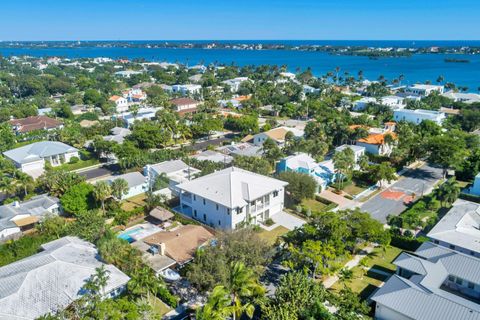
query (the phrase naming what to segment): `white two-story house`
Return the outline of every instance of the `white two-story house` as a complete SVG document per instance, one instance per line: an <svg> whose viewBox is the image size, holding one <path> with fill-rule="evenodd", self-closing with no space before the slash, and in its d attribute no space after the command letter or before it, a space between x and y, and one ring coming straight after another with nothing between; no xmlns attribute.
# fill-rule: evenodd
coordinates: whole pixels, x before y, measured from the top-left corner
<svg viewBox="0 0 480 320"><path fill-rule="evenodd" d="M284 204L284 190L287 183L279 180L254 173L234 167L231 167L178 185L177 187L180 192L180 211L186 215L216 228L228 230L239 228L247 223L256 224L265 221L283 210Z"/></svg>

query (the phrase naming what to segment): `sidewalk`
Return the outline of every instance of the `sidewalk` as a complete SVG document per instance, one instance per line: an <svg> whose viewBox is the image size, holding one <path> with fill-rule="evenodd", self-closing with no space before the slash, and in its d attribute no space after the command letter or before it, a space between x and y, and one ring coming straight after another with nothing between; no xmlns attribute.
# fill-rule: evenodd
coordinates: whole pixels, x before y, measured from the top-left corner
<svg viewBox="0 0 480 320"><path fill-rule="evenodd" d="M370 253L374 250L374 246L370 245L362 250L359 254L356 255L349 261L344 265L344 268L351 269L358 265L363 258L364 258ZM329 288L333 286L339 279L338 275L334 275L329 277L323 281L323 284L325 288Z"/></svg>

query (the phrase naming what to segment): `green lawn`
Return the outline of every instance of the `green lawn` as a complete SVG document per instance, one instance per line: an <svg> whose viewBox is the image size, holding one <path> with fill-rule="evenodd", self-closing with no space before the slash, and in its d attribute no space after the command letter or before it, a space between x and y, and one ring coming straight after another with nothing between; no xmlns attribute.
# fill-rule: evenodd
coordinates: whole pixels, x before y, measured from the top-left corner
<svg viewBox="0 0 480 320"><path fill-rule="evenodd" d="M123 201L121 208L126 211L131 211L139 207L145 206L146 202L145 204L146 195L145 194L141 194L130 198Z"/></svg>
<svg viewBox="0 0 480 320"><path fill-rule="evenodd" d="M273 245L279 237L285 234L289 231L288 229L282 226L279 226L274 229L270 231L262 230L259 234L260 237L268 242Z"/></svg>
<svg viewBox="0 0 480 320"><path fill-rule="evenodd" d="M78 162L74 163L65 163L59 166L52 168L55 170L62 170L71 171L80 169L88 167L99 164L100 163L98 159L91 158L93 159L83 160L79 160Z"/></svg>
<svg viewBox="0 0 480 320"><path fill-rule="evenodd" d="M347 193L352 196L357 196L355 195L359 194L365 190L366 188L357 185L353 180L352 183L346 186L342 191L345 191L343 192Z"/></svg>
<svg viewBox="0 0 480 320"><path fill-rule="evenodd" d="M301 202L301 206L306 208L310 208L312 212L313 211L317 211L319 212L324 211L324 210L327 206L327 205L314 199L305 199Z"/></svg>
<svg viewBox="0 0 480 320"><path fill-rule="evenodd" d="M172 310L169 306L168 306L162 301L158 298L152 295L149 300L149 304L152 308L153 312L157 314L157 315L161 317L165 315L167 313Z"/></svg>
<svg viewBox="0 0 480 320"><path fill-rule="evenodd" d="M353 279L345 285L353 290L354 292L359 294L362 299L367 299L378 287L383 282L388 278L388 276L374 272L374 269L393 274L396 267L391 262L400 254L402 250L398 248L390 246L385 252L380 248L375 248L373 252L367 258L368 263L367 266L368 271L365 272L364 268L360 266L355 267L352 269L353 273ZM331 289L335 291L338 291L342 289L344 285L340 280L333 285Z"/></svg>

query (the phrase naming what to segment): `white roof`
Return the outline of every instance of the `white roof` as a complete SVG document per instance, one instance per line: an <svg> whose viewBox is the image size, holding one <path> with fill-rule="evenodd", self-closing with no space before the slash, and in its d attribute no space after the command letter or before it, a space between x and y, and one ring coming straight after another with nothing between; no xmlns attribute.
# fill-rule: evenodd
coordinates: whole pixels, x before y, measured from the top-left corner
<svg viewBox="0 0 480 320"><path fill-rule="evenodd" d="M304 168L309 170L312 169L316 168L318 165L314 159L307 154L305 153L298 153L298 154L287 157L284 159L287 166L289 168L293 170L297 170L299 168Z"/></svg>
<svg viewBox="0 0 480 320"><path fill-rule="evenodd" d="M443 116L444 114L444 113L437 111L433 110L417 109L403 109L399 110L395 110L394 113L407 114L418 114L428 116Z"/></svg>
<svg viewBox="0 0 480 320"><path fill-rule="evenodd" d="M105 294L124 285L129 281L129 277L112 265L107 265L98 260L98 253L94 245L75 237L65 237L42 245L44 251L0 268L0 319L19 320L34 319L46 314L65 308L82 295L82 288L87 280L95 273L95 269L104 265L109 274L109 278L105 290Z"/></svg>
<svg viewBox="0 0 480 320"><path fill-rule="evenodd" d="M423 90L425 90L438 89L443 88L443 86L439 85L435 85L419 84L415 84L411 86L408 87L411 88Z"/></svg>
<svg viewBox="0 0 480 320"><path fill-rule="evenodd" d="M211 150L206 150L193 156L191 157L201 161L210 161L218 163L225 163L227 164L232 162L233 161L233 157L229 155L223 154L222 153Z"/></svg>
<svg viewBox="0 0 480 320"><path fill-rule="evenodd" d="M37 161L47 157L78 151L78 149L65 144L61 142L53 141L43 141L34 143L21 147L4 152L4 155L8 158L18 163L27 163Z"/></svg>
<svg viewBox="0 0 480 320"><path fill-rule="evenodd" d="M480 253L480 204L464 200L459 199L454 202L453 206L449 211L435 226L427 235L429 238L445 242L469 250Z"/></svg>
<svg viewBox="0 0 480 320"><path fill-rule="evenodd" d="M230 208L243 207L249 202L274 191L279 190L286 186L289 183L234 167L231 167L176 186L181 190L194 194Z"/></svg>
<svg viewBox="0 0 480 320"><path fill-rule="evenodd" d="M363 152L365 151L365 147L361 146L353 145L347 145L345 144L335 148L336 153L337 152L340 152L348 148L349 148L355 153L359 152Z"/></svg>

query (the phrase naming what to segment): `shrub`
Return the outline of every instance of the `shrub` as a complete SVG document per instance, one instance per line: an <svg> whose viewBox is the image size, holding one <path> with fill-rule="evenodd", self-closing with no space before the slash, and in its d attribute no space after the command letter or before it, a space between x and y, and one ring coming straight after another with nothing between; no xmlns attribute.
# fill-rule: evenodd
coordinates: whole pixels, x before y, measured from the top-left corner
<svg viewBox="0 0 480 320"><path fill-rule="evenodd" d="M268 218L269 219L265 220L264 224L267 226L271 226L275 224L276 223L272 220L274 219Z"/></svg>
<svg viewBox="0 0 480 320"><path fill-rule="evenodd" d="M161 287L158 292L158 297L164 302L168 305L172 307L172 308L176 308L178 303L178 301L176 297L170 293L170 291L165 287Z"/></svg>
<svg viewBox="0 0 480 320"><path fill-rule="evenodd" d="M409 238L397 235L393 233L392 234L391 240L390 244L401 249L409 251L414 251L424 242L429 240L421 237L417 238Z"/></svg>
<svg viewBox="0 0 480 320"><path fill-rule="evenodd" d="M78 163L80 159L77 157L71 157L69 161L69 164L73 164Z"/></svg>

